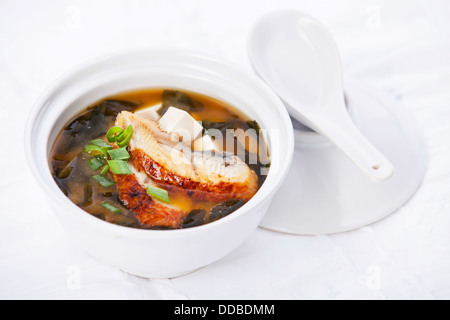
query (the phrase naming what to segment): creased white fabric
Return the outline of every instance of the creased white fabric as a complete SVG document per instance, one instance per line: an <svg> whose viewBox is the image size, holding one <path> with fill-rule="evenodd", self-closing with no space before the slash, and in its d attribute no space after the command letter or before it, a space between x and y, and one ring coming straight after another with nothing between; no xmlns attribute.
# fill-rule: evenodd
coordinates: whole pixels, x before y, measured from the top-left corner
<svg viewBox="0 0 450 320"><path fill-rule="evenodd" d="M6 0L0 2L0 125L2 133L0 146L0 298L6 299L450 299L450 19L450 3L445 0L420 1L416 0L321 0L317 1L295 0L238 0L142 1L138 0L58 1ZM246 52L246 38L248 30L257 18L270 10L295 7L316 17L329 27L339 46L346 76L380 89L398 99L418 118L423 127L430 154L429 169L422 186L412 199L393 215L373 225L351 232L330 236L291 236L259 229L238 249L225 258L190 275L170 280L150 280L134 277L93 259L78 248L59 225L27 168L23 148L23 140L26 117L33 103L46 86L63 72L88 58L119 49L149 46L168 46L194 49L221 56L251 71Z"/></svg>

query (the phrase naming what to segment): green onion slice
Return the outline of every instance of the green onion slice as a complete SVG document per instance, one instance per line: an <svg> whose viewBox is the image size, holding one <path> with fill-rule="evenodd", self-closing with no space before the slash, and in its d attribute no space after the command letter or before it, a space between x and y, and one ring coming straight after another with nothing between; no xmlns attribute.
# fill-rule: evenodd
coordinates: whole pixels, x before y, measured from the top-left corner
<svg viewBox="0 0 450 320"><path fill-rule="evenodd" d="M117 142L117 143L120 148L124 147L128 145L132 137L133 133L133 129L131 125L130 125L124 130L119 127L113 127L109 129L106 135L108 141L111 142Z"/></svg>
<svg viewBox="0 0 450 320"><path fill-rule="evenodd" d="M87 145L85 149L85 153L86 153L90 155L99 155L103 154L102 149L102 148L95 145Z"/></svg>
<svg viewBox="0 0 450 320"><path fill-rule="evenodd" d="M126 147L122 147L124 148L121 148L110 150L108 152L112 160L125 160L130 158L130 156L127 150L126 151Z"/></svg>
<svg viewBox="0 0 450 320"><path fill-rule="evenodd" d="M98 156L90 160L89 159L89 164L91 168L95 171L104 166L106 164L101 160L102 159Z"/></svg>
<svg viewBox="0 0 450 320"><path fill-rule="evenodd" d="M98 182L101 186L106 187L110 187L116 184L115 183L115 182L101 175L98 175L91 177Z"/></svg>
<svg viewBox="0 0 450 320"><path fill-rule="evenodd" d="M147 194L163 202L170 204L170 201L168 192L166 190L153 186L149 185L147 188Z"/></svg>
<svg viewBox="0 0 450 320"><path fill-rule="evenodd" d="M104 176L108 171L109 171L110 167L109 165L105 165L100 174Z"/></svg>
<svg viewBox="0 0 450 320"><path fill-rule="evenodd" d="M118 142L122 141L129 135L131 131L129 130L132 130L132 126L130 124L123 132L115 137L115 141L119 141Z"/></svg>
<svg viewBox="0 0 450 320"><path fill-rule="evenodd" d="M112 146L110 145L102 140L103 139L96 139L91 141L90 142L90 143L99 147L105 147L107 148Z"/></svg>
<svg viewBox="0 0 450 320"><path fill-rule="evenodd" d="M115 174L121 175L125 175L132 174L132 172L127 163L125 160L108 160L108 164L110 167L111 171Z"/></svg>
<svg viewBox="0 0 450 320"><path fill-rule="evenodd" d="M85 153L95 156L102 155L107 155L107 151L110 150L112 150L112 146L102 147L100 147L96 145L87 145L85 149Z"/></svg>
<svg viewBox="0 0 450 320"><path fill-rule="evenodd" d="M100 205L105 208L114 213L121 213L121 210L109 203L104 203Z"/></svg>
<svg viewBox="0 0 450 320"><path fill-rule="evenodd" d="M118 145L120 148L124 147L128 145L133 135L133 128L130 124L130 126L128 126L126 130L122 132L119 136L116 137L116 141Z"/></svg>
<svg viewBox="0 0 450 320"><path fill-rule="evenodd" d="M107 139L110 143L116 142L116 137L123 133L125 131L120 127L112 127L107 133L106 135Z"/></svg>

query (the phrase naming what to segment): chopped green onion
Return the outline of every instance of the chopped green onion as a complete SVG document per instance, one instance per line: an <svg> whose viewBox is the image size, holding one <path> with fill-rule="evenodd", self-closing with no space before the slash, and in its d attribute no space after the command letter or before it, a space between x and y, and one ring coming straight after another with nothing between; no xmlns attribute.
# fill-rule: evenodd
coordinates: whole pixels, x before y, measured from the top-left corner
<svg viewBox="0 0 450 320"><path fill-rule="evenodd" d="M101 152L104 153L102 154L106 156L108 155L107 153L108 151L113 149L112 146L107 146L109 147L101 147Z"/></svg>
<svg viewBox="0 0 450 320"><path fill-rule="evenodd" d="M112 149L112 146L104 147L100 147L96 145L87 145L85 149L85 153L96 156L101 155L107 155L107 151Z"/></svg>
<svg viewBox="0 0 450 320"><path fill-rule="evenodd" d="M116 136L115 137L115 141L119 141L119 142L124 140L130 133L132 131L132 127L130 124L122 133Z"/></svg>
<svg viewBox="0 0 450 320"><path fill-rule="evenodd" d="M168 192L166 190L153 186L149 185L147 188L147 194L158 199L159 200L166 203L170 204L170 201Z"/></svg>
<svg viewBox="0 0 450 320"><path fill-rule="evenodd" d="M106 165L102 170L100 174L103 175L104 175L109 171L110 167L109 165Z"/></svg>
<svg viewBox="0 0 450 320"><path fill-rule="evenodd" d="M116 184L115 183L115 182L101 175L98 175L91 177L98 182L101 186L106 187L110 187Z"/></svg>
<svg viewBox="0 0 450 320"><path fill-rule="evenodd" d="M90 143L99 147L105 147L107 148L112 146L110 145L102 140L103 139L98 139L90 141Z"/></svg>
<svg viewBox="0 0 450 320"><path fill-rule="evenodd" d="M89 159L89 164L94 171L95 171L104 166L106 164L97 156L90 160Z"/></svg>
<svg viewBox="0 0 450 320"><path fill-rule="evenodd" d="M106 135L108 141L112 143L113 142L117 142L117 143L120 148L124 147L128 145L132 137L133 133L133 129L131 125L130 125L124 130L119 127L113 127L109 129Z"/></svg>
<svg viewBox="0 0 450 320"><path fill-rule="evenodd" d="M128 126L126 130L122 132L119 136L116 137L116 141L118 145L120 148L124 147L128 145L133 135L133 128L130 124L130 126Z"/></svg>
<svg viewBox="0 0 450 320"><path fill-rule="evenodd" d="M123 148L121 148L110 150L108 152L112 160L125 160L130 158L130 156L128 152L124 146Z"/></svg>
<svg viewBox="0 0 450 320"><path fill-rule="evenodd" d="M102 148L95 145L87 145L85 149L85 153L86 153L90 155L99 155L103 154L102 149Z"/></svg>
<svg viewBox="0 0 450 320"><path fill-rule="evenodd" d="M110 167L110 168L114 174L123 175L133 174L132 173L132 172L128 165L126 161L122 160L108 160L108 164Z"/></svg>
<svg viewBox="0 0 450 320"><path fill-rule="evenodd" d="M112 143L116 141L116 137L120 135L120 134L124 132L124 130L120 127L112 127L107 133L106 135L107 139L110 143Z"/></svg>
<svg viewBox="0 0 450 320"><path fill-rule="evenodd" d="M114 213L121 213L121 210L112 205L113 204L108 203L104 203L100 205L105 208Z"/></svg>

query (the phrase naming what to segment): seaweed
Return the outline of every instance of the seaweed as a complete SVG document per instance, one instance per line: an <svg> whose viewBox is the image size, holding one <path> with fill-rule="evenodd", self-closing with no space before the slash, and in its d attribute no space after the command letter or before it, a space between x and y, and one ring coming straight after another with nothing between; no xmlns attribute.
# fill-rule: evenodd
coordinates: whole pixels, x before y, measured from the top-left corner
<svg viewBox="0 0 450 320"><path fill-rule="evenodd" d="M198 226L204 224L205 215L207 214L206 210L200 209L195 209L190 212L183 221L181 228L190 228Z"/></svg>
<svg viewBox="0 0 450 320"><path fill-rule="evenodd" d="M188 112L197 112L203 108L203 104L200 102L192 100L190 96L183 92L175 90L164 90L162 94L162 107L158 111L159 116L163 116L170 107L174 107Z"/></svg>
<svg viewBox="0 0 450 320"><path fill-rule="evenodd" d="M101 111L102 111L104 116L108 116L117 117L118 114L123 111L133 112L138 108L140 104L135 102L118 100L106 100L102 102L98 106Z"/></svg>
<svg viewBox="0 0 450 320"><path fill-rule="evenodd" d="M245 203L243 200L239 199L230 199L232 200L227 200L222 202L218 205L211 209L209 216L209 222L212 222L220 219L230 214L238 209L244 205Z"/></svg>
<svg viewBox="0 0 450 320"><path fill-rule="evenodd" d="M91 205L93 202L93 189L91 185L90 184L86 184L84 188L84 200L82 204L81 203L81 207L85 207Z"/></svg>

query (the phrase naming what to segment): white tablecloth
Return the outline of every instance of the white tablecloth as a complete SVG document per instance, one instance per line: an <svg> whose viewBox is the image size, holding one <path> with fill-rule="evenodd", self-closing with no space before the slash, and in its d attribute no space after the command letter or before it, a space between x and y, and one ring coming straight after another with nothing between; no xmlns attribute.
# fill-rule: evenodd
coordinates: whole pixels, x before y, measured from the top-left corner
<svg viewBox="0 0 450 320"><path fill-rule="evenodd" d="M213 0L101 0L41 0L1 0L0 5L0 130L0 298L5 299L445 299L450 298L450 22L450 3L446 0L323 0L317 1L295 0ZM350 232L329 236L294 236L258 229L242 246L221 260L186 276L169 280L151 280L135 277L93 259L75 245L58 223L27 167L23 149L23 135L26 117L33 103L48 84L66 70L91 57L120 49L148 46L167 46L193 49L221 56L251 71L246 50L247 32L256 19L268 11L294 7L316 17L329 27L339 45L346 75L364 84L375 86L396 98L420 120L427 140L430 162L424 182L413 198L394 214L375 224Z"/></svg>

